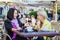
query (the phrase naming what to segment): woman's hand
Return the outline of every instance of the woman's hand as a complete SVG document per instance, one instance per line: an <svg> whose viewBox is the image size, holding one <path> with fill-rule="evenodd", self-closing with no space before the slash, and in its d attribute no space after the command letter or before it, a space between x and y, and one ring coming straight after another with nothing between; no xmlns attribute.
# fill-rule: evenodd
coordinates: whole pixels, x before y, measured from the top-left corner
<svg viewBox="0 0 60 40"><path fill-rule="evenodd" d="M12 28L12 30L13 32L18 30L22 30L22 28L20 27L16 29L14 28Z"/></svg>
<svg viewBox="0 0 60 40"><path fill-rule="evenodd" d="M13 33L14 31L18 31L16 30L18 29L12 28Z"/></svg>
<svg viewBox="0 0 60 40"><path fill-rule="evenodd" d="M22 28L20 27L18 27L17 30L22 30Z"/></svg>
<svg viewBox="0 0 60 40"><path fill-rule="evenodd" d="M41 21L39 20L37 20L37 30L38 30L42 29L40 28L41 26Z"/></svg>

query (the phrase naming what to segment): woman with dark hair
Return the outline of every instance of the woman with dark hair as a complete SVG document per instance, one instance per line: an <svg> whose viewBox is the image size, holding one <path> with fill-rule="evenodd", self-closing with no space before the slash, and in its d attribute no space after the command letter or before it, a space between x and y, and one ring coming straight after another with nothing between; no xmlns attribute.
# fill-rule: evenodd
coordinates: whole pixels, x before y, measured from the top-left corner
<svg viewBox="0 0 60 40"><path fill-rule="evenodd" d="M5 23L5 27L7 31L7 35L8 33L12 39L13 40L27 40L27 38L22 38L21 36L21 38L15 33L12 31L22 30L22 28L23 24L20 22L18 18L18 14L17 9L11 8L10 8L7 14L7 20L5 20L4 25ZM9 40L8 36L6 39L7 40Z"/></svg>

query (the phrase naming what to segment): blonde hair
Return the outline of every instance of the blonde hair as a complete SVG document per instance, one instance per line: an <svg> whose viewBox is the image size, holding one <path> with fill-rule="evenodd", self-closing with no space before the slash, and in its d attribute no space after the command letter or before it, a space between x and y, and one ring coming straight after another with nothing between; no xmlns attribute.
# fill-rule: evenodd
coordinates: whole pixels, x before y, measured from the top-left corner
<svg viewBox="0 0 60 40"><path fill-rule="evenodd" d="M43 16L44 18L48 18L47 13L46 14L45 10L41 9L39 9L37 14L39 14Z"/></svg>

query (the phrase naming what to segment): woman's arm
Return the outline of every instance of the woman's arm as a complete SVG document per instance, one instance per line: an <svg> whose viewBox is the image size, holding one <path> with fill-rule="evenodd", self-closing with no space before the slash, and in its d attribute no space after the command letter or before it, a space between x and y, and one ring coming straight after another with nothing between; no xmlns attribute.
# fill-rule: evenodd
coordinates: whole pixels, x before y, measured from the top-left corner
<svg viewBox="0 0 60 40"><path fill-rule="evenodd" d="M12 25L7 19L4 23L5 27L7 30L11 30L12 29Z"/></svg>
<svg viewBox="0 0 60 40"><path fill-rule="evenodd" d="M18 29L13 28L11 22L10 23L7 19L4 23L6 30L11 31L16 31Z"/></svg>

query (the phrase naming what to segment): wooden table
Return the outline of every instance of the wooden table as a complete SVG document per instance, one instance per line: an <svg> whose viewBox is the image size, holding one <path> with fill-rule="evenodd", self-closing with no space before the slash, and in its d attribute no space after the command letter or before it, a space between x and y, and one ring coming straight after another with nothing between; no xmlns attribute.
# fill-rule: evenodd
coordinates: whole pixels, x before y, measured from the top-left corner
<svg viewBox="0 0 60 40"><path fill-rule="evenodd" d="M16 33L20 36L22 37L29 38L29 40L30 40L35 36L39 36L37 37L44 36L52 37L56 36L60 36L60 33L56 32L50 32L46 31L34 32L23 32L15 31L15 33Z"/></svg>

